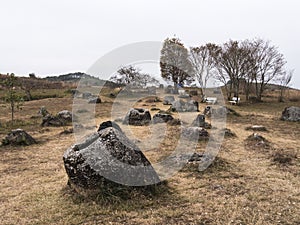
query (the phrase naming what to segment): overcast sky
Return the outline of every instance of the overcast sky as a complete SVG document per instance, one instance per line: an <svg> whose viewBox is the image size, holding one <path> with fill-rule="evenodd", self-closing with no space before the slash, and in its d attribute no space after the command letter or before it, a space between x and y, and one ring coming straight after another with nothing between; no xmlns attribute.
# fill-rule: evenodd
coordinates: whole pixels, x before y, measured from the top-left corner
<svg viewBox="0 0 300 225"><path fill-rule="evenodd" d="M99 0L18 0L0 0L1 13L0 28L1 35L0 48L0 73L14 72L18 75L27 75L32 72L41 77L48 75L55 75L78 71L85 71L100 57L118 47L135 42L146 41L162 41L168 37L178 36L187 47L200 45L210 42L221 44L231 39L236 40L241 40L259 37L271 41L273 45L278 46L280 52L284 54L289 69L295 69L292 86L300 88L300 66L298 62L300 58L300 31L299 27L300 15L300 1L294 0L189 0L182 1L170 0L109 0L105 1Z"/></svg>

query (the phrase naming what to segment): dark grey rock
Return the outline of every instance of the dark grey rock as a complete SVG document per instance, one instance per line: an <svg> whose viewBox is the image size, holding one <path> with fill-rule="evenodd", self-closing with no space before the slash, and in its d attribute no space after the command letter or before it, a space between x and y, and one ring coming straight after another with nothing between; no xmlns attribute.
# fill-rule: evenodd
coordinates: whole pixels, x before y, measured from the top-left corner
<svg viewBox="0 0 300 225"><path fill-rule="evenodd" d="M59 111L61 112L57 113L57 117L62 120L66 122L66 123L71 122L72 122L72 114L71 112L67 110L62 110L64 111Z"/></svg>
<svg viewBox="0 0 300 225"><path fill-rule="evenodd" d="M197 102L193 100L186 102L182 100L179 100L172 103L172 111L181 112L196 112L200 111L198 109L199 105L198 107L198 102Z"/></svg>
<svg viewBox="0 0 300 225"><path fill-rule="evenodd" d="M27 132L22 129L15 129L17 130L13 130L2 140L2 144L5 145L31 145L37 143L34 138L27 133Z"/></svg>
<svg viewBox="0 0 300 225"><path fill-rule="evenodd" d="M236 137L236 134L229 129L228 128L224 128L223 130L224 132L224 136L225 138L229 138Z"/></svg>
<svg viewBox="0 0 300 225"><path fill-rule="evenodd" d="M144 186L161 182L156 172L148 160L136 145L127 138L123 132L113 127L107 127L92 135L83 142L68 149L64 154L63 159L66 171L68 175L70 184L87 189L98 189L105 188L107 185L112 186L126 185L135 186Z"/></svg>
<svg viewBox="0 0 300 225"><path fill-rule="evenodd" d="M122 132L121 128L120 127L117 123L111 121L107 121L102 123L101 123L98 129L98 132L107 128L112 127L113 127L118 130Z"/></svg>
<svg viewBox="0 0 300 225"><path fill-rule="evenodd" d="M151 121L151 115L149 111L149 110L141 108L132 108L127 114L123 122L123 124L127 124L131 125L140 126L149 125L149 124Z"/></svg>
<svg viewBox="0 0 300 225"><path fill-rule="evenodd" d="M166 105L172 105L172 104L175 100L174 96L165 96L163 100L163 104Z"/></svg>
<svg viewBox="0 0 300 225"><path fill-rule="evenodd" d="M183 137L196 141L201 140L207 140L209 138L209 134L204 128L196 127L187 127L189 128L184 128L182 129L182 133Z"/></svg>
<svg viewBox="0 0 300 225"><path fill-rule="evenodd" d="M153 118L153 123L166 123L172 120L174 120L174 118L169 114L158 113L154 115Z"/></svg>
<svg viewBox="0 0 300 225"><path fill-rule="evenodd" d="M194 153L188 161L189 162L197 162L202 160L203 156L203 154L195 153Z"/></svg>
<svg viewBox="0 0 300 225"><path fill-rule="evenodd" d="M71 112L67 110L65 110L61 111L54 116L49 113L46 109L45 107L41 107L40 111L39 112L42 116L42 121L41 126L52 126L56 127L60 126L64 126L67 124L72 122L73 117Z"/></svg>
<svg viewBox="0 0 300 225"><path fill-rule="evenodd" d="M88 92L84 92L83 94L82 92L82 98L84 99L88 99L92 97L92 93Z"/></svg>
<svg viewBox="0 0 300 225"><path fill-rule="evenodd" d="M55 127L62 126L66 125L66 121L65 121L62 119L56 116L48 115L46 115L46 116L42 118L42 122L41 126L53 126Z"/></svg>
<svg viewBox="0 0 300 225"><path fill-rule="evenodd" d="M94 97L96 98L90 98L88 102L90 104L98 104L102 102L100 98L98 97Z"/></svg>
<svg viewBox="0 0 300 225"><path fill-rule="evenodd" d="M234 111L235 110L230 109L225 106L207 106L204 110L203 114L209 117L214 116L212 117L219 118L223 118L230 114L238 116L240 115Z"/></svg>
<svg viewBox="0 0 300 225"><path fill-rule="evenodd" d="M300 120L300 107L298 107L293 106L285 108L283 112L282 113L281 120L296 122L299 122Z"/></svg>

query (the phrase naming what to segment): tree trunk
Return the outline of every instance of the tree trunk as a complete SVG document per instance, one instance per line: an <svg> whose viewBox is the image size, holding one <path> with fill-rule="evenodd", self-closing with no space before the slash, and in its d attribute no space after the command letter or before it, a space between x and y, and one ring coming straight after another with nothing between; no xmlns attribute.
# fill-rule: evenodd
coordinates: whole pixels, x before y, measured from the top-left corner
<svg viewBox="0 0 300 225"><path fill-rule="evenodd" d="M260 103L262 100L262 96L264 88L262 83L259 87L257 99Z"/></svg>
<svg viewBox="0 0 300 225"><path fill-rule="evenodd" d="M204 93L205 93L204 89L202 88L200 88L200 93L201 99L204 99L205 95Z"/></svg>
<svg viewBox="0 0 300 225"><path fill-rule="evenodd" d="M231 99L231 92L228 88L226 83L224 87L225 87L226 94L227 96L227 100L230 101Z"/></svg>
<svg viewBox="0 0 300 225"><path fill-rule="evenodd" d="M258 82L256 79L255 83L255 87L256 91L255 89L256 94L256 98L259 99L259 91Z"/></svg>
<svg viewBox="0 0 300 225"><path fill-rule="evenodd" d="M239 94L239 79L236 84L236 94L235 95L237 96L235 96L238 100Z"/></svg>
<svg viewBox="0 0 300 225"><path fill-rule="evenodd" d="M231 80L229 93L228 98L228 100L231 100L233 87L233 81Z"/></svg>
<svg viewBox="0 0 300 225"><path fill-rule="evenodd" d="M245 89L246 101L249 101L250 87L250 83L248 80L245 85Z"/></svg>

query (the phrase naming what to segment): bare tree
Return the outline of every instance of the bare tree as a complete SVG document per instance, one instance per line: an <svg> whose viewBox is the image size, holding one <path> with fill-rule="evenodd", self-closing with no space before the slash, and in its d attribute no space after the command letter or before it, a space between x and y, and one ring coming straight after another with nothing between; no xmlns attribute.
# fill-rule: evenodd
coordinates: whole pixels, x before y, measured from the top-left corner
<svg viewBox="0 0 300 225"><path fill-rule="evenodd" d="M163 46L161 50L160 65L161 71L161 75L165 80L169 80L173 82L176 93L178 89L178 85L182 85L186 82L190 82L194 80L194 73L192 65L189 60L189 56L188 51L184 46L179 39L175 38L170 39L168 37L164 42Z"/></svg>
<svg viewBox="0 0 300 225"><path fill-rule="evenodd" d="M280 87L279 87L280 89L279 102L283 102L284 100L284 96L286 89L288 89L290 83L293 76L293 72L295 71L291 70L286 72L278 79Z"/></svg>
<svg viewBox="0 0 300 225"><path fill-rule="evenodd" d="M211 44L209 50L210 48L210 54L213 59L213 63L215 68L212 75L214 79L215 79L224 85L225 91L227 95L227 96L228 101L231 97L231 84L230 82L230 87L227 86L228 82L230 79L230 77L226 70L222 64L222 60L223 50L221 46L213 44Z"/></svg>
<svg viewBox="0 0 300 225"><path fill-rule="evenodd" d="M263 92L264 92L266 86L272 81L281 76L285 73L284 67L286 63L283 54L279 53L277 47L271 45L269 41L265 41L261 39L257 39L253 41L253 46L254 50L253 58L255 66L255 78L254 76L256 91L256 96L259 101L261 101Z"/></svg>
<svg viewBox="0 0 300 225"><path fill-rule="evenodd" d="M234 92L235 96L239 98L240 86L241 81L243 81L249 67L249 63L247 59L248 53L249 55L249 50L243 46L240 42L236 41L231 41L231 40L221 46L217 46L211 47L211 54L214 60L214 64L217 71L213 77L225 85L228 100L230 100L232 92Z"/></svg>
<svg viewBox="0 0 300 225"><path fill-rule="evenodd" d="M209 79L212 75L212 71L214 68L214 63L212 55L210 53L210 49L212 45L213 44L206 44L206 45L198 47L191 47L190 50L190 60L194 68L194 70L195 76L201 88L202 92L202 96L204 96L207 83Z"/></svg>
<svg viewBox="0 0 300 225"><path fill-rule="evenodd" d="M256 75L256 67L257 67L255 58L256 50L255 46L253 42L249 40L246 40L241 43L243 47L247 52L247 55L245 55L247 64L245 66L244 83L244 91L246 98L247 102L249 100L250 94L251 93L253 92L254 86L253 88L253 83L255 79Z"/></svg>

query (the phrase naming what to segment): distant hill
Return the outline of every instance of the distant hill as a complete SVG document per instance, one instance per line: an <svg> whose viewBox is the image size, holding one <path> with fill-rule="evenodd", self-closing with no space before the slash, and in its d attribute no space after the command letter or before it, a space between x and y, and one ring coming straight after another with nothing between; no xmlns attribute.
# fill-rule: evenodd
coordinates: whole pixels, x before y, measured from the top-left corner
<svg viewBox="0 0 300 225"><path fill-rule="evenodd" d="M55 76L48 76L44 78L39 78L34 75L33 76L25 77L18 77L18 79L22 87L28 89L59 89L72 88L76 88L80 80L84 85L93 86L105 86L110 88L114 88L119 87L119 85L111 81L109 81L103 80L81 72L74 72L76 73L71 73ZM6 79L7 75L1 74L0 75L0 89L3 89L2 85L1 87L1 82Z"/></svg>
<svg viewBox="0 0 300 225"><path fill-rule="evenodd" d="M77 72L73 73L70 73L62 75L56 76L49 76L45 78L42 78L48 81L55 82L77 83L78 83L81 79L84 84L92 86L103 86L104 84L107 86L113 87L117 86L116 84L110 81L103 80L81 72Z"/></svg>

